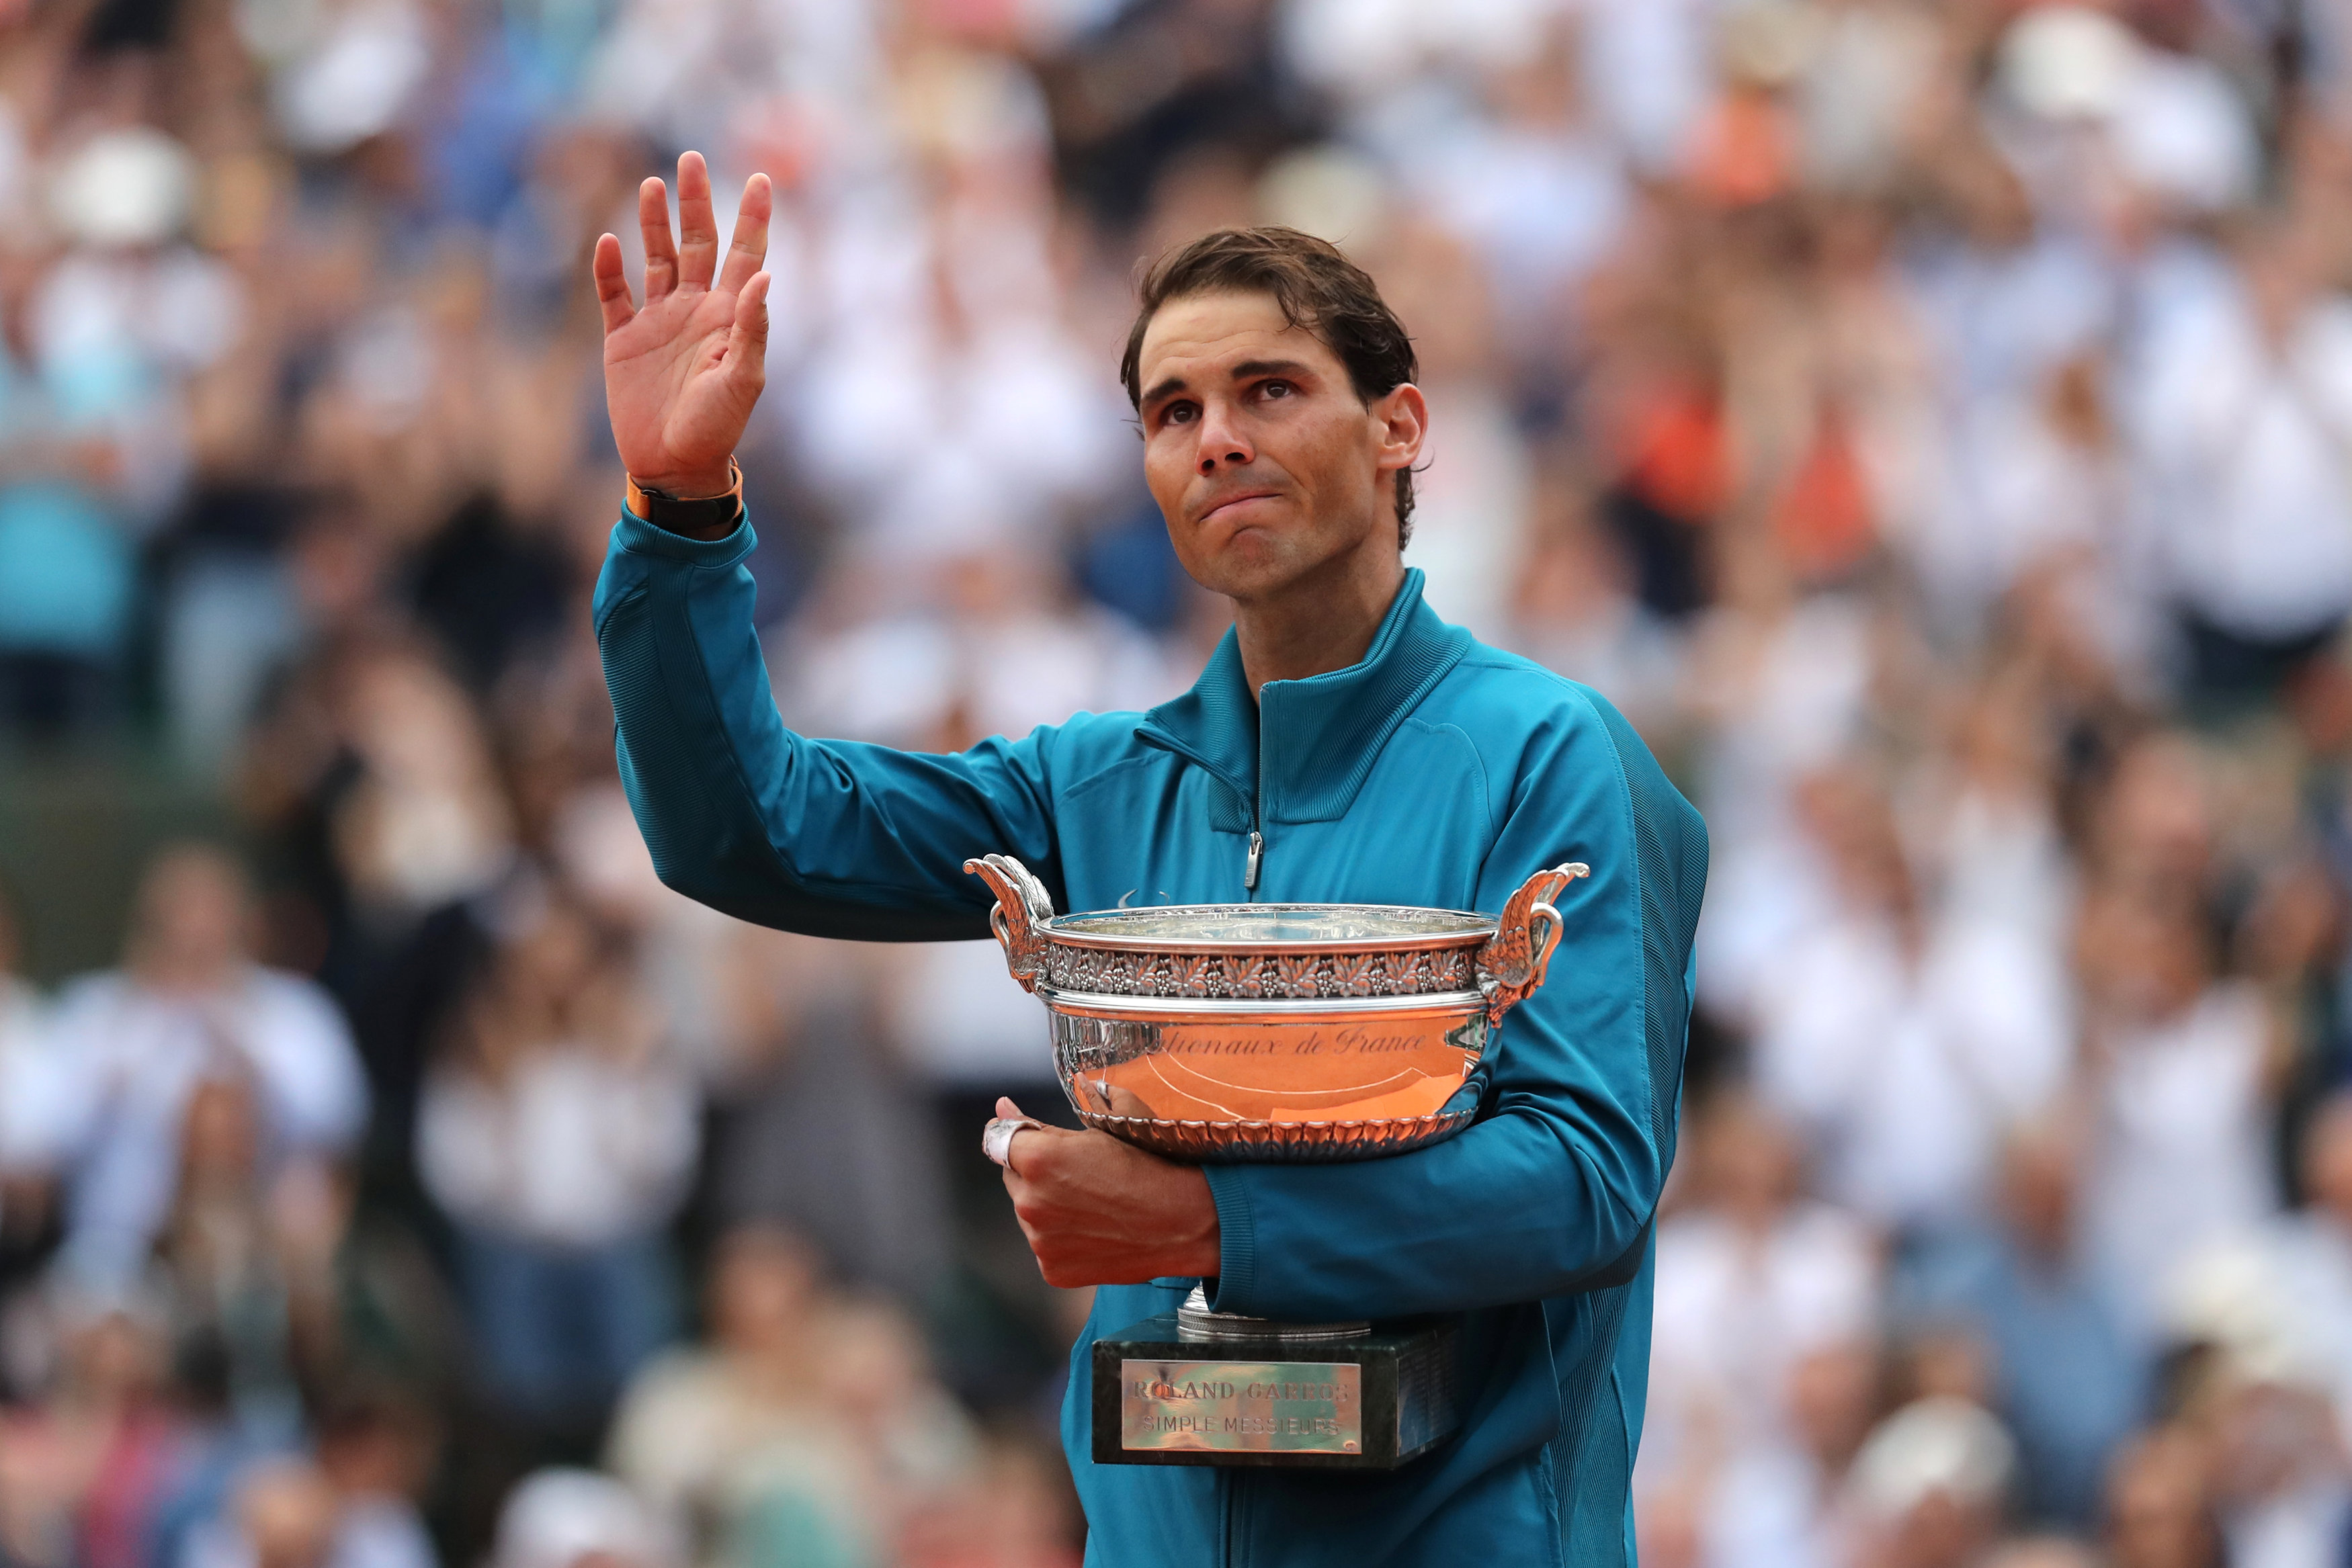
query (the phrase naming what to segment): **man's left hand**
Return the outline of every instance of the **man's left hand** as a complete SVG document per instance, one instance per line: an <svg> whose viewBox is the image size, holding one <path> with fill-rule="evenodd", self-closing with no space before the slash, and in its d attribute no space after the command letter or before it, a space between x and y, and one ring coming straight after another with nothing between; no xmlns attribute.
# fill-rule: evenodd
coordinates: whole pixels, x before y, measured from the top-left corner
<svg viewBox="0 0 2352 1568"><path fill-rule="evenodd" d="M1011 1143L1003 1179L1045 1282L1059 1287L1139 1283L1163 1277L1209 1277L1219 1272L1221 1253L1218 1217L1206 1178L1199 1169L1154 1156L1100 1132L1034 1127L1017 1133ZM998 1116L1017 1119L1023 1114L1008 1097L998 1101Z"/></svg>

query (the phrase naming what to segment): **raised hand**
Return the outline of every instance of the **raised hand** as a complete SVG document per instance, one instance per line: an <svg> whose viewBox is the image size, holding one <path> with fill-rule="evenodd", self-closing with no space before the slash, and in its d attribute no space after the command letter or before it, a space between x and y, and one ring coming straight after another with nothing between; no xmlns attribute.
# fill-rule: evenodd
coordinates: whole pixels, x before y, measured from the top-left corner
<svg viewBox="0 0 2352 1568"><path fill-rule="evenodd" d="M721 494L730 487L730 462L764 384L769 274L762 270L772 198L768 176L754 173L746 185L731 245L721 268L709 175L701 154L688 151L678 160L679 233L674 244L663 181L648 177L639 188L639 215L646 260L645 305L633 308L617 236L605 233L595 245L593 269L602 309L608 413L622 461L640 486L687 497Z"/></svg>

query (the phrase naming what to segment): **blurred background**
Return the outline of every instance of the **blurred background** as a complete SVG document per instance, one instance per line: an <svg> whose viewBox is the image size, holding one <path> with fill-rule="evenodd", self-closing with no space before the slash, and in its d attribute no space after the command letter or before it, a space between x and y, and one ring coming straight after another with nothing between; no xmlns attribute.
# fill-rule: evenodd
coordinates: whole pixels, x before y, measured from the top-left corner
<svg viewBox="0 0 2352 1568"><path fill-rule="evenodd" d="M1168 551L1114 373L1137 260L1220 224L1282 220L1343 242L1418 333L1435 433L1411 550L1441 613L1606 692L1706 811L1715 838L1681 1155L1658 1231L1654 1364L1636 1499L1647 1568L2342 1568L2352 1562L2352 6L2340 0L0 0L0 1565L44 1568L1067 1568L1083 1537L1052 1428L1080 1295L1042 1286L975 1139L995 1093L1055 1104L1040 1016L987 944L860 949L737 925L659 887L623 802L585 605L622 487L603 413L589 246L684 147L708 152L724 209L754 168L777 180L769 390L745 449L764 636L786 717L806 731L938 749L1182 690L1223 625Z"/></svg>

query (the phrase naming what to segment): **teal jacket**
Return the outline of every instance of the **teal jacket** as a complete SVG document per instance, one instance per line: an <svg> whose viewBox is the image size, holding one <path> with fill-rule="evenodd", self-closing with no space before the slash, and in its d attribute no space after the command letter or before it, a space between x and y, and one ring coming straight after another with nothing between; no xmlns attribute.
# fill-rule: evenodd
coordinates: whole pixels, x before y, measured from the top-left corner
<svg viewBox="0 0 2352 1568"><path fill-rule="evenodd" d="M1463 1312L1465 1426L1434 1450L1391 1475L1093 1465L1085 1393L1091 1340L1175 1306L1190 1280L1100 1289L1073 1357L1064 1437L1090 1528L1087 1562L1117 1568L1273 1568L1631 1563L1629 1484L1645 1396L1651 1291L1648 1227L1672 1158L1706 849L1703 825L1624 720L1591 690L1476 641L1432 612L1412 571L1360 664L1250 692L1230 632L1192 691L1149 712L1091 715L949 756L801 737L780 722L753 627L749 524L718 542L694 542L624 514L598 584L593 613L617 720L621 775L661 877L672 887L747 921L828 936L901 941L985 937L989 893L961 862L987 852L1015 855L1041 877L1062 912L1147 902L1344 901L1496 911L1528 874L1571 859L1592 868L1561 897L1565 932L1544 986L1500 1030L1480 1118L1448 1142L1373 1162L1208 1167L1223 1237L1213 1308L1297 1322ZM1252 831L1265 838L1258 886L1244 888Z"/></svg>

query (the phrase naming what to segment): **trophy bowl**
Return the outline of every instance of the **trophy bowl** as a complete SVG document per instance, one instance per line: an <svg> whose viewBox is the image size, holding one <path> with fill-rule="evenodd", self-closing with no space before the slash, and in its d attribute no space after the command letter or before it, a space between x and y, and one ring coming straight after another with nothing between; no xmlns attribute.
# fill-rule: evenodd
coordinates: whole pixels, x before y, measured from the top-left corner
<svg viewBox="0 0 2352 1568"><path fill-rule="evenodd" d="M1589 868L1574 862L1536 873L1496 915L1438 909L1344 904L1171 904L1055 915L1043 884L1012 856L992 855L965 862L997 894L990 920L1014 977L1046 1006L1057 1076L1083 1123L1155 1153L1196 1163L1346 1161L1402 1152L1446 1137L1472 1120L1484 1085L1486 1047L1506 1011L1540 986L1562 926L1552 899Z"/></svg>

